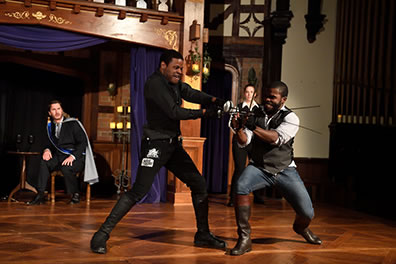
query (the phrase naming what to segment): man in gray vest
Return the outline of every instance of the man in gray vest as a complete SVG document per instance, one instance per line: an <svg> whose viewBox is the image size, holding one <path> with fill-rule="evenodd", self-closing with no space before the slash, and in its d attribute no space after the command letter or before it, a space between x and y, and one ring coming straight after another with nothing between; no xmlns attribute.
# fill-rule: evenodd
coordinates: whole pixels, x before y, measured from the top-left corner
<svg viewBox="0 0 396 264"><path fill-rule="evenodd" d="M294 231L311 244L321 244L322 242L308 227L314 215L312 203L308 193L297 171L293 156L293 144L294 138L299 128L299 117L284 105L288 95L288 87L284 82L276 81L271 84L264 94L263 106L253 115L246 117L236 117L232 122L233 127L237 132L238 144L242 147L252 142L252 150L250 163L242 173L237 183L235 205L235 213L239 237L236 246L230 251L230 255L241 255L252 250L250 235L251 231L249 221L251 208L249 194L254 191L262 188L275 186L296 211L296 217L293 226ZM241 122L237 118L243 118Z"/></svg>

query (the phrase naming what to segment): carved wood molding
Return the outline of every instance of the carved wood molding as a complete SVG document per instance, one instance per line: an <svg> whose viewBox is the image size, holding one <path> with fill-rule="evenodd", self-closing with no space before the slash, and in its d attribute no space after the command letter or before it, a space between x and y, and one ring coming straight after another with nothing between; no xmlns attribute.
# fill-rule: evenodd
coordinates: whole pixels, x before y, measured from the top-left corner
<svg viewBox="0 0 396 264"><path fill-rule="evenodd" d="M293 14L291 10L289 10L290 6L289 0L278 0L277 2L277 6L276 11L275 10L272 14L271 22L272 24L272 31L274 40L279 41L280 44L284 44L287 37L287 31L290 26L291 26L290 22L293 17Z"/></svg>
<svg viewBox="0 0 396 264"><path fill-rule="evenodd" d="M6 1L2 6L0 13L0 23L21 24L37 24L86 34L115 39L162 48L179 48L180 34L180 25L183 19L179 16L170 13L156 14L160 12L141 10L139 13L132 8L120 7L83 1L71 1L64 0L53 2L45 2L45 5L38 1L32 1L31 7L27 7L19 1ZM142 22L140 19L144 14L146 22Z"/></svg>
<svg viewBox="0 0 396 264"><path fill-rule="evenodd" d="M323 25L325 21L326 15L321 14L321 12L322 0L309 0L308 3L308 14L304 16L306 21L307 37L307 39L309 43L313 43L316 39L316 35L323 29Z"/></svg>
<svg viewBox="0 0 396 264"><path fill-rule="evenodd" d="M88 11L94 11L99 8L103 9L105 13L115 13L124 12L134 16L141 17L139 16L146 15L151 19L162 20L165 16L169 21L178 22L183 22L183 16L173 12L161 12L153 10L136 8L128 6L122 6L111 4L80 0L53 0L49 1L41 0L1 0L0 3L23 3L27 7L34 5L48 6L50 10L54 10L58 7L63 8L70 10L74 9L77 5L81 10Z"/></svg>
<svg viewBox="0 0 396 264"><path fill-rule="evenodd" d="M212 30L215 30L224 23L225 20L232 15L233 16L232 35L234 37L238 37L240 28L244 30L248 35L250 37L255 37L256 32L263 27L263 21L259 20L256 14L262 14L267 17L269 13L269 4L267 1L264 5L262 4L243 4L238 0L234 0L232 1L228 1L228 7L223 11L225 12L220 13L210 21L207 21L207 27ZM210 5L219 4L217 1L210 1ZM251 28L249 24L254 21L255 25L256 24L254 28ZM244 14L248 16L245 19L241 20L241 15ZM221 4L225 4L223 1Z"/></svg>

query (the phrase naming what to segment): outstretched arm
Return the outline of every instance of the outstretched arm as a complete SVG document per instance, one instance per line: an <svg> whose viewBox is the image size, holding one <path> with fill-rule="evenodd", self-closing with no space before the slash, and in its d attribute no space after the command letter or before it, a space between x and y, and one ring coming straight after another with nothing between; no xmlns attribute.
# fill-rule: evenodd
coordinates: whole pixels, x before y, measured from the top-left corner
<svg viewBox="0 0 396 264"><path fill-rule="evenodd" d="M205 112L201 109L187 109L180 106L175 100L172 96L173 91L169 90L172 89L166 85L159 79L152 79L146 83L145 90L145 97L147 105L151 104L155 104L164 113L171 119L176 120L181 120L194 119L202 117Z"/></svg>

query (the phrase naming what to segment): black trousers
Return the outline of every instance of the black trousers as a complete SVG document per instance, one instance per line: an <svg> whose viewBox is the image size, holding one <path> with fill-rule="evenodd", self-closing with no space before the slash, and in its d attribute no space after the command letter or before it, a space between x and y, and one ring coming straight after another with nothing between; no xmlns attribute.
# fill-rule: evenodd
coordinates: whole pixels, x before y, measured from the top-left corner
<svg viewBox="0 0 396 264"><path fill-rule="evenodd" d="M151 140L143 139L141 145L141 155L140 162L137 173L137 177L132 189L125 193L132 200L138 202L147 194L151 187L155 176L158 172L163 165L191 189L192 194L207 194L206 182L203 176L201 175L190 157L183 148L181 142L177 141L177 139L169 140Z"/></svg>
<svg viewBox="0 0 396 264"><path fill-rule="evenodd" d="M63 166L62 163L68 156L63 154L53 154L53 156L50 160L46 161L42 159L40 163L40 167L38 177L38 181L37 190L40 192L44 192L46 188L48 180L52 171L57 170L61 170L62 174L64 175L64 179L67 193L71 194L79 192L79 187L78 180L75 174L83 170L85 164L83 160L74 160L71 166Z"/></svg>

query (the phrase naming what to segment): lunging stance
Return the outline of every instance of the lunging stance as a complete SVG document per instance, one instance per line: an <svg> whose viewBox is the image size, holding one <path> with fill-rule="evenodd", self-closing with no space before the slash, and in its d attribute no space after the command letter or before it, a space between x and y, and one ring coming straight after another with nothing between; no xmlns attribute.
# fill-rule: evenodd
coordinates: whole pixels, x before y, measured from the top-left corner
<svg viewBox="0 0 396 264"><path fill-rule="evenodd" d="M262 188L275 186L292 206L296 213L293 230L311 244L321 244L322 242L308 227L314 215L314 211L310 197L297 171L293 156L293 144L294 138L299 128L299 117L284 105L288 95L288 87L282 82L278 81L271 84L264 94L263 106L261 106L261 112L257 111L241 122L236 119L232 121L233 126L237 133L237 139L240 146L245 146L252 142L251 161L242 173L237 183L235 202L235 214L239 237L236 246L230 251L230 255L241 255L252 250L252 244L250 236L251 230L249 222L251 211L249 193Z"/></svg>
<svg viewBox="0 0 396 264"><path fill-rule="evenodd" d="M193 205L196 217L197 231L194 238L194 245L199 246L226 249L226 243L216 237L210 232L208 222L208 197L205 180L196 167L190 157L184 149L180 140L180 120L195 119L203 117L215 117L217 113L217 106L224 106L224 100L209 95L192 88L181 80L184 60L181 54L173 50L167 50L161 55L159 69L149 77L145 84L144 93L146 109L147 123L144 127L143 138L141 144L141 157L136 180L131 190L122 194L108 217L91 239L91 250L96 253L106 253L106 242L109 238L112 230L128 211L150 190L154 177L163 165L189 187L191 191ZM181 107L182 99L194 103L203 104L206 109L191 110Z"/></svg>

